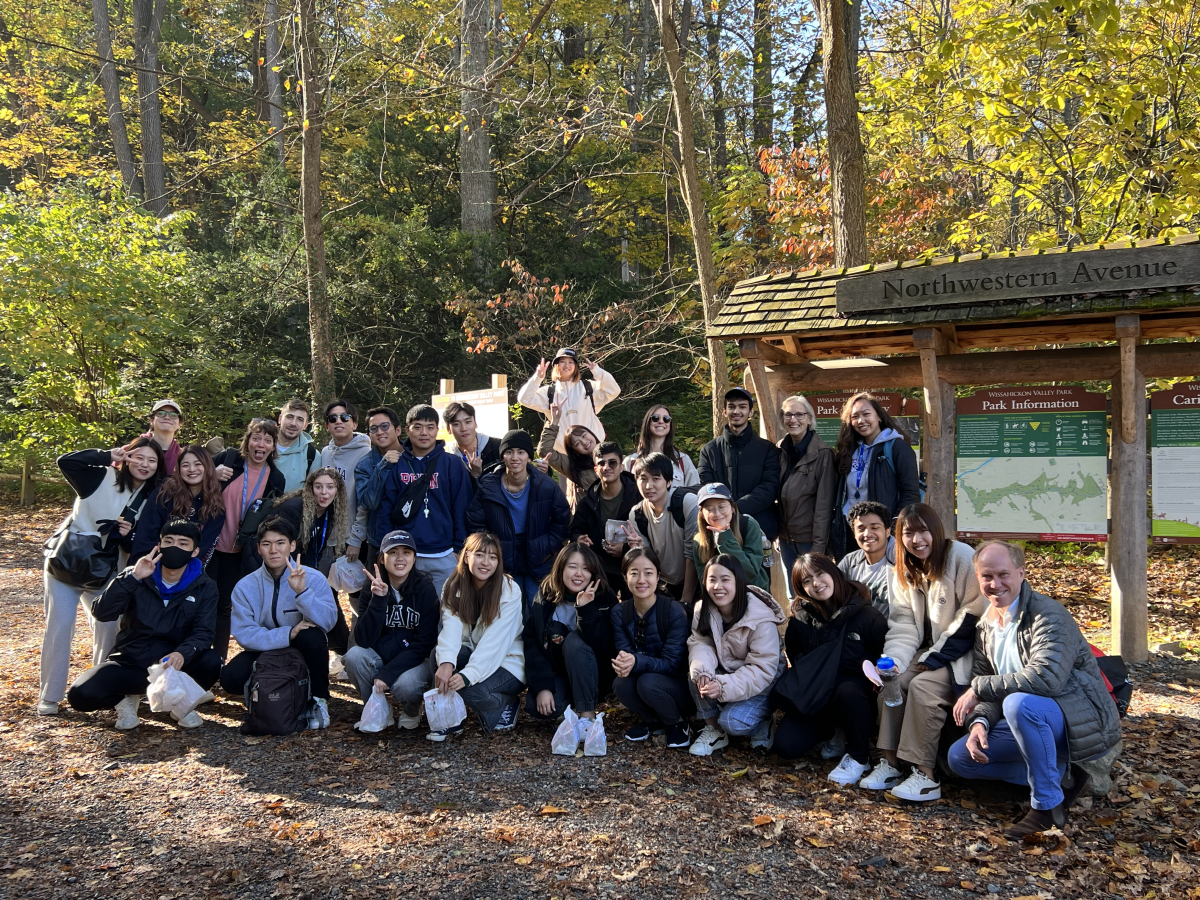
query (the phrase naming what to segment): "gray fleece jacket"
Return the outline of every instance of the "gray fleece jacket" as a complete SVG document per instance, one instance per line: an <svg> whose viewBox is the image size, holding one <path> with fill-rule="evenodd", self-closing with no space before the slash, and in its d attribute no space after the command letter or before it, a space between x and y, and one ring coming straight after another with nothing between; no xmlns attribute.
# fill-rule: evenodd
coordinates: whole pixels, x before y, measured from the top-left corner
<svg viewBox="0 0 1200 900"><path fill-rule="evenodd" d="M305 566L306 588L297 595L289 585L287 569L275 579L264 565L238 582L233 591L231 631L233 636L244 649L258 652L289 647L291 628L303 621L310 621L327 633L333 628L337 620L336 600L326 579L319 571Z"/></svg>

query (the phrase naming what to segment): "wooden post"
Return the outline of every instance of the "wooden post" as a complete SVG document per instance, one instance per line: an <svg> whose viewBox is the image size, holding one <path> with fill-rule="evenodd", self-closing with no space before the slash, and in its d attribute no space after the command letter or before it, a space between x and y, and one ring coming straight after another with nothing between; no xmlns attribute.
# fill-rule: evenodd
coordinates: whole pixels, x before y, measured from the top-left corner
<svg viewBox="0 0 1200 900"><path fill-rule="evenodd" d="M956 458L955 454L956 412L954 387L939 375L938 357L948 355L953 348L940 330L929 328L913 330L913 342L920 355L924 404L925 428L924 442L928 449L927 487L925 500L937 513L948 536L957 535L955 491Z"/></svg>
<svg viewBox="0 0 1200 900"><path fill-rule="evenodd" d="M455 387L455 383L454 379L440 379L439 384L439 395L448 395L454 393Z"/></svg>
<svg viewBox="0 0 1200 900"><path fill-rule="evenodd" d="M753 391L756 396L760 417L760 433L764 433L765 437L773 443L779 440L783 432L780 416L767 375L765 362L758 342L752 339L739 341L740 353L747 363L747 369L752 381Z"/></svg>
<svg viewBox="0 0 1200 900"><path fill-rule="evenodd" d="M36 502L35 491L35 487L33 479L33 459L27 456L23 462L20 489L20 495L19 504L23 507L27 507L34 506Z"/></svg>
<svg viewBox="0 0 1200 900"><path fill-rule="evenodd" d="M1112 529L1110 544L1112 608L1111 612L1112 652L1132 663L1148 660L1147 544L1147 420L1145 408L1145 378L1137 368L1137 344L1141 336L1138 316L1118 316L1116 322L1121 367L1113 388L1111 505Z"/></svg>
<svg viewBox="0 0 1200 900"><path fill-rule="evenodd" d="M507 389L507 374L491 374L491 389L496 390Z"/></svg>

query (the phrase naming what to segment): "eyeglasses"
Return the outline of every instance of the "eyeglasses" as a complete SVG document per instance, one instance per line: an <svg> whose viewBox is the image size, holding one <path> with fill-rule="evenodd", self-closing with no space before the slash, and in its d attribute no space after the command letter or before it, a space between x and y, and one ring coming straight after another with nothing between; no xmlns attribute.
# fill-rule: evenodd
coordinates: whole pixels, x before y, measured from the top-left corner
<svg viewBox="0 0 1200 900"><path fill-rule="evenodd" d="M340 422L344 423L352 421L353 417L347 413L340 414L333 414L327 415L325 419L326 423Z"/></svg>
<svg viewBox="0 0 1200 900"><path fill-rule="evenodd" d="M596 468L605 470L609 468L615 468L620 466L620 460L606 459L607 460L602 460L596 463Z"/></svg>
<svg viewBox="0 0 1200 900"><path fill-rule="evenodd" d="M800 420L809 418L809 413L801 411L803 412L783 412L781 417L785 420L793 419Z"/></svg>
<svg viewBox="0 0 1200 900"><path fill-rule="evenodd" d="M368 433L373 434L380 432L385 432L391 429L391 422L384 422L368 427ZM342 421L346 421L345 417Z"/></svg>
<svg viewBox="0 0 1200 900"><path fill-rule="evenodd" d="M650 421L654 423L664 423L669 424L672 420L670 415L663 415L655 414L650 417Z"/></svg>
<svg viewBox="0 0 1200 900"><path fill-rule="evenodd" d="M180 418L180 413L172 411L161 410L154 413L155 417L171 420L176 420Z"/></svg>

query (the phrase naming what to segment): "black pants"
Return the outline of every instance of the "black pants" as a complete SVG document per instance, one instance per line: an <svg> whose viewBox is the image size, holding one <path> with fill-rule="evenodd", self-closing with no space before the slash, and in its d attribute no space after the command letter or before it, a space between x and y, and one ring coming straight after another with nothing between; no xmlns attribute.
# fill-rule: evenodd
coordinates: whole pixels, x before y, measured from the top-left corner
<svg viewBox="0 0 1200 900"><path fill-rule="evenodd" d="M537 693L531 690L527 694L526 711L537 718L554 718L562 714L568 704L572 705L576 712L591 712L596 709L600 682L597 661L594 651L578 631L573 631L563 640L562 651L565 673L555 675L554 701L556 709L548 716L542 716L537 709Z"/></svg>
<svg viewBox="0 0 1200 900"><path fill-rule="evenodd" d="M224 661L227 657L231 631L232 594L243 573L242 553L224 553L216 550L207 567L207 573L216 583L218 591L217 619L213 647Z"/></svg>
<svg viewBox="0 0 1200 900"><path fill-rule="evenodd" d="M774 751L783 759L793 759L805 755L818 743L831 737L837 728L842 728L846 737L846 752L861 764L869 763L869 741L872 733L877 702L875 692L864 676L839 680L827 704L817 714L804 716L787 713L779 723L774 742Z"/></svg>
<svg viewBox="0 0 1200 900"><path fill-rule="evenodd" d="M68 692L67 699L72 708L82 713L114 708L127 694L144 694L149 686L148 666L127 658L113 657L101 664L88 669L75 680ZM221 668L221 657L212 649L200 652L181 670L193 678L202 689L207 690L215 683Z"/></svg>
<svg viewBox="0 0 1200 900"><path fill-rule="evenodd" d="M301 630L289 643L301 653L309 669L310 690L314 698L329 699L328 656L328 645L325 633L318 626ZM221 686L228 693L240 696L244 694L246 682L250 679L255 661L262 655L262 651L243 650L223 667L220 674Z"/></svg>
<svg viewBox="0 0 1200 900"><path fill-rule="evenodd" d="M692 715L695 710L686 678L654 673L641 674L615 678L613 685L614 692L622 704L648 725L669 727Z"/></svg>

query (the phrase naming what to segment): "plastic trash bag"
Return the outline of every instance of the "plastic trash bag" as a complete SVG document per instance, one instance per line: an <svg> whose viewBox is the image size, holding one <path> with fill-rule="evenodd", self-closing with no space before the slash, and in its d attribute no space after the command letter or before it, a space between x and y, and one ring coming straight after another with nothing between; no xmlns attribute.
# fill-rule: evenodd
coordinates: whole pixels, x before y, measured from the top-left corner
<svg viewBox="0 0 1200 900"><path fill-rule="evenodd" d="M579 740L579 733L578 729L579 721L578 717L569 704L564 713L564 720L559 725L552 739L552 754L574 756L578 748Z"/></svg>
<svg viewBox="0 0 1200 900"><path fill-rule="evenodd" d="M466 709L463 701L457 691L446 694L440 694L435 687L427 691L423 695L427 720L431 731L437 732L446 731L461 724L466 719Z"/></svg>
<svg viewBox="0 0 1200 900"><path fill-rule="evenodd" d="M584 743L584 757L599 757L606 756L607 750L607 742L603 719L604 713L598 713L596 717L592 722Z"/></svg>
<svg viewBox="0 0 1200 900"><path fill-rule="evenodd" d="M364 705L360 719L353 727L365 733L377 733L393 725L395 721L392 708L383 690L376 684L371 695Z"/></svg>
<svg viewBox="0 0 1200 900"><path fill-rule="evenodd" d="M352 562L344 556L340 556L331 566L327 578L328 583L333 591L352 593L361 589L368 582L367 574L361 562L356 561Z"/></svg>
<svg viewBox="0 0 1200 900"><path fill-rule="evenodd" d="M167 665L165 660L148 667L149 683L147 690L147 698L152 712L173 712L178 718L183 718L195 708L206 693L187 673Z"/></svg>

